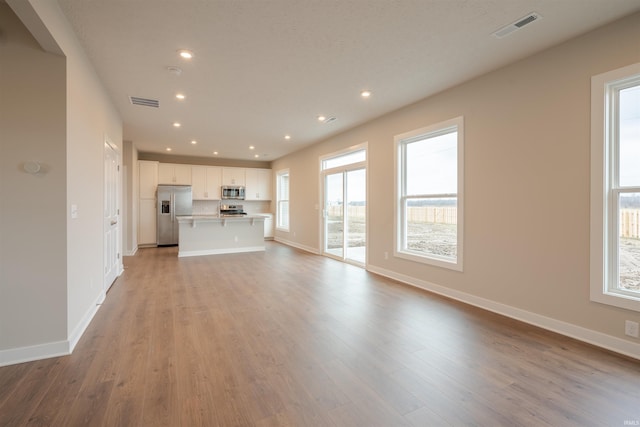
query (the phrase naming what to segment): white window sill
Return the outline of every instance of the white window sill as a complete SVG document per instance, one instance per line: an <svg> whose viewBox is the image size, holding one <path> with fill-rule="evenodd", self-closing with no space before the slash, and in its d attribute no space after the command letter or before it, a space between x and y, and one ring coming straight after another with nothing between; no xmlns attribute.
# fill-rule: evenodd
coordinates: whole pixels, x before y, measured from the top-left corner
<svg viewBox="0 0 640 427"><path fill-rule="evenodd" d="M416 262L461 272L463 271L461 259L456 260L445 258L440 258L432 257L424 255L418 255L415 253L403 251L395 251L394 256Z"/></svg>
<svg viewBox="0 0 640 427"><path fill-rule="evenodd" d="M625 293L598 291L591 291L591 301L599 303L613 306L633 311L640 312L640 295L637 297Z"/></svg>

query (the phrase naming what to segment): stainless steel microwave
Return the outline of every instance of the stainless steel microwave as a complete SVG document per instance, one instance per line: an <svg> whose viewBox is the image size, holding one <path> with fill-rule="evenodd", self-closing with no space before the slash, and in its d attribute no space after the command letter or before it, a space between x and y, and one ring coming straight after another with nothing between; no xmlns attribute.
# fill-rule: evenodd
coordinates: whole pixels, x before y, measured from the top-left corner
<svg viewBox="0 0 640 427"><path fill-rule="evenodd" d="M224 185L221 189L221 198L225 200L245 200L245 186L236 186Z"/></svg>

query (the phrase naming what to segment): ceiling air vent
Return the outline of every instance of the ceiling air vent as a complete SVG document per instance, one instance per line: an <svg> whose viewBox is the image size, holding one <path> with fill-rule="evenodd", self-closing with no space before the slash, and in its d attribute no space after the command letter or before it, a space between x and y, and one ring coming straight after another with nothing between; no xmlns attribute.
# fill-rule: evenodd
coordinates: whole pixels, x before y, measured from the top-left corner
<svg viewBox="0 0 640 427"><path fill-rule="evenodd" d="M529 14L506 26L500 29L493 33L493 36L497 38L502 38L516 31L533 22L542 18L542 16L537 13L533 12Z"/></svg>
<svg viewBox="0 0 640 427"><path fill-rule="evenodd" d="M159 106L159 101L157 100L150 99L138 97L131 96L129 97L131 104L136 105L150 107L158 108Z"/></svg>

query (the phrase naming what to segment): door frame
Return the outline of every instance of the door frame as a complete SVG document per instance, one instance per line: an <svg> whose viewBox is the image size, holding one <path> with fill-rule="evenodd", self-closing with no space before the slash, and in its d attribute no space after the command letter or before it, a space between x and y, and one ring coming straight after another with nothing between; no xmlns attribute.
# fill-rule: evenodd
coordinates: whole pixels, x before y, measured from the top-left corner
<svg viewBox="0 0 640 427"><path fill-rule="evenodd" d="M319 229L319 253L324 256L361 267L366 269L368 265L369 239L369 182L368 163L369 159L368 150L368 143L364 142L335 152L324 155L319 158ZM366 188L365 193L366 200L365 219L366 224L365 229L366 236L365 251L365 264L346 258L346 248L343 247L343 257L341 258L325 252L325 215L326 191L325 184L326 176L341 172L343 173L364 168L366 178L365 183ZM366 160L328 169L323 169L323 162L327 160L363 150L365 151L365 159ZM343 221L348 215L345 207L343 214ZM343 189L347 184L346 179L343 183ZM347 194L343 194L343 199L347 199Z"/></svg>

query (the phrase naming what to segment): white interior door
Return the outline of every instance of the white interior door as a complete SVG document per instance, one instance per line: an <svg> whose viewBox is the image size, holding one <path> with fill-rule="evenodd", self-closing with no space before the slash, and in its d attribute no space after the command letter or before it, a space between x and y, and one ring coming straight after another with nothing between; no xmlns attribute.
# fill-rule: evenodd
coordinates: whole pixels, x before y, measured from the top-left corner
<svg viewBox="0 0 640 427"><path fill-rule="evenodd" d="M120 253L120 225L119 192L119 155L108 139L106 139L104 147L104 258L104 288L105 292L108 290L118 276L121 270Z"/></svg>

